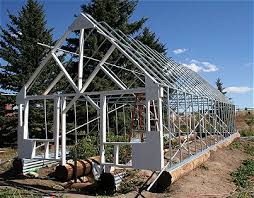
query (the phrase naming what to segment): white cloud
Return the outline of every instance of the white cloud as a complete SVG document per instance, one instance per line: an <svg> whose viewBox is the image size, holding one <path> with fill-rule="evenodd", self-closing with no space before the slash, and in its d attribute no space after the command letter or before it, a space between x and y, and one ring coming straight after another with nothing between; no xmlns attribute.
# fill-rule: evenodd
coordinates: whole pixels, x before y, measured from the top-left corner
<svg viewBox="0 0 254 198"><path fill-rule="evenodd" d="M189 50L185 48L176 48L178 49L174 49L173 52L175 54L181 54Z"/></svg>
<svg viewBox="0 0 254 198"><path fill-rule="evenodd" d="M187 67L192 70L198 73L198 72L202 70L202 67L201 67L194 63L187 64L183 63L184 66Z"/></svg>
<svg viewBox="0 0 254 198"><path fill-rule="evenodd" d="M206 61L204 62L199 61L194 59L193 59L188 63L183 63L183 65L196 72L201 72L199 71L208 72L214 72L219 70L217 66L211 63Z"/></svg>
<svg viewBox="0 0 254 198"><path fill-rule="evenodd" d="M225 91L228 93L246 93L254 91L254 88L249 88L251 87L242 86L244 87L229 87L225 88Z"/></svg>

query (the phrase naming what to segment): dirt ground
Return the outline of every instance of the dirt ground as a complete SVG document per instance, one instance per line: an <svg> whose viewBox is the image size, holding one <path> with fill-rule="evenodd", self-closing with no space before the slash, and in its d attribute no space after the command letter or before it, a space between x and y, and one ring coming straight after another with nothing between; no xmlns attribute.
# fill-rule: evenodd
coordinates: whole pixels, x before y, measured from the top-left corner
<svg viewBox="0 0 254 198"><path fill-rule="evenodd" d="M134 191L123 195L119 195L115 197L145 197L149 198L156 197L189 198L204 197L232 197L237 197L236 185L234 184L230 173L236 170L245 159L254 159L254 156L246 153L243 148L235 148L232 146L218 150L212 153L208 161L202 165L181 178L170 186L166 192L158 194L143 191L140 196L139 193ZM40 178L27 178L21 175L12 177L4 177L4 173L0 175L0 191L7 186L11 186L16 189L25 189L40 197L45 196L54 195L71 198L76 197L90 197L83 194L82 191L76 192L73 191L69 188L67 183L62 183L50 180L47 177L47 173L49 172L50 168L39 171ZM254 142L243 140L241 145L250 144L254 147Z"/></svg>
<svg viewBox="0 0 254 198"><path fill-rule="evenodd" d="M239 195L237 188L233 181L233 179L230 174L237 169L241 165L244 160L249 159L254 159L254 157L247 153L242 149L232 147L234 146L229 146L229 147L217 150L217 151L212 153L209 159L202 165L181 178L177 181L171 185L165 193L157 194L147 192L143 192L142 195L147 198L158 197L185 198L220 197L238 197ZM254 142L242 141L242 144L250 144L254 147ZM135 197L136 193L133 192L128 194L129 195L125 197ZM251 183L254 185L254 182Z"/></svg>
<svg viewBox="0 0 254 198"><path fill-rule="evenodd" d="M169 194L173 197L177 198L186 197L190 198L193 197L206 197L210 195L212 197L227 197L232 193L236 191L236 187L230 174L232 172L237 169L241 165L242 161L250 158L254 159L252 155L252 157L242 151L237 149L233 149L229 147L229 148L222 149L218 150L212 154L208 161L187 175L181 178L175 183L171 187L169 190Z"/></svg>

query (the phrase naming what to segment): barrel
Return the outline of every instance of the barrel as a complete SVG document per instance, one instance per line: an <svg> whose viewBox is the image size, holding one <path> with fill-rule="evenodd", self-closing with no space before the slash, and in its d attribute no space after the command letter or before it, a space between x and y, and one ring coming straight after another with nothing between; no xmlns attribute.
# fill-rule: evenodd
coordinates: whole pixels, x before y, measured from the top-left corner
<svg viewBox="0 0 254 198"><path fill-rule="evenodd" d="M72 179L74 179L75 173L74 174L75 169L74 162L69 162L65 164L67 165L60 165L56 167L55 174L56 179L63 182L68 181ZM77 177L87 176L88 175L92 173L92 164L93 160L94 162L99 164L100 162L100 156L97 156L89 158L85 160L80 159L78 160L77 161Z"/></svg>

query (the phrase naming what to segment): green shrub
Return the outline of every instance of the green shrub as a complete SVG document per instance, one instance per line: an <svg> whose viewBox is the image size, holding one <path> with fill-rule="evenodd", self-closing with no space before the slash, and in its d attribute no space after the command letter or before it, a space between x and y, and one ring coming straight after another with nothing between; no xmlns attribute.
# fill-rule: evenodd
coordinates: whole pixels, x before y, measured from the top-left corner
<svg viewBox="0 0 254 198"><path fill-rule="evenodd" d="M126 163L130 160L131 156L131 146L129 145L120 145L119 148L119 163L122 164ZM122 135L117 135L119 136L112 134L114 133L109 133L107 136L107 141L110 142L128 142L128 136ZM113 162L114 158L114 154L113 156L114 150L114 145L107 145L106 150L106 161L111 162Z"/></svg>
<svg viewBox="0 0 254 198"><path fill-rule="evenodd" d="M92 135L87 135L87 136L81 139L76 146L73 146L70 148L69 157L73 159L75 158L75 151L77 148L77 158L80 159L85 159L94 156L99 155L99 137ZM130 160L131 152L131 146L129 145L120 145L119 150L119 163L126 163ZM108 134L107 135L107 142L126 142L128 141L128 137L123 135L119 135L119 136L112 134L114 133L110 133ZM114 154L114 145L106 145L105 148L105 153L106 161L109 162L113 162L114 158L112 157L114 157L113 152Z"/></svg>
<svg viewBox="0 0 254 198"><path fill-rule="evenodd" d="M69 154L70 158L74 159L75 157L75 150L77 150L77 158L80 159L84 159L98 155L99 155L99 148L98 143L99 139L95 136L91 135L90 136L88 135L80 140L77 145L71 147L70 150Z"/></svg>

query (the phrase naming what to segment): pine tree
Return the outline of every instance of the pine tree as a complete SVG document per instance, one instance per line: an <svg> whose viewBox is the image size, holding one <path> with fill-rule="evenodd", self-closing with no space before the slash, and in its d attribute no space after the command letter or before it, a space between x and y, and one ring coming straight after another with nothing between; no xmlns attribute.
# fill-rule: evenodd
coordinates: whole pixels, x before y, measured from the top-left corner
<svg viewBox="0 0 254 198"><path fill-rule="evenodd" d="M133 14L137 5L137 1L135 0L109 0L105 1L99 0L92 0L89 4L85 5L81 5L81 9L82 11L91 15L98 21L103 21L107 23L112 27L116 29L120 29L121 30L128 35L131 35L139 31L144 24L147 19L147 18L144 17L137 21L131 22L130 24L129 19Z"/></svg>
<svg viewBox="0 0 254 198"><path fill-rule="evenodd" d="M156 37L155 33L150 30L148 29L150 28L145 27L142 33L142 34L139 35L135 38L137 39L143 43L144 44L159 52L160 53L166 54L166 51L165 44L162 44L159 40L159 38L156 38Z"/></svg>
<svg viewBox="0 0 254 198"><path fill-rule="evenodd" d="M223 83L222 83L220 78L219 77L216 81L216 85L218 90L223 94L225 95L227 92L223 91L225 88L223 87Z"/></svg>
<svg viewBox="0 0 254 198"><path fill-rule="evenodd" d="M105 1L99 0L91 0L91 2L87 4L81 5L81 11L90 14L96 21L103 21L113 28L120 30L127 35L133 36L134 37L140 34L144 25L148 18L143 17L139 20L130 22L130 18L133 14L139 1L135 0L109 0ZM155 37L157 36L146 27L143 32L137 39L141 40L145 44L161 53L166 53L165 45L161 44L158 38ZM89 91L96 90L107 90L117 88L113 82L107 79L103 78L104 74L99 72L87 90ZM92 55L104 38L92 33L87 41L86 49L84 49L86 56L92 56ZM72 38L68 39L68 46L66 46L66 49L72 51L76 51L78 47L79 43L78 38L79 33L77 30L77 38ZM84 67L84 76L86 79L86 75L91 73L94 69L95 64L91 64ZM74 60L72 64L73 69L78 67L78 60ZM77 113L79 116L77 117L81 117L82 112L80 112L81 107L79 107ZM94 57L101 57L104 55L99 53ZM126 79L124 80L132 82L134 79ZM106 51L101 46L101 51ZM123 63L119 59L118 64ZM120 79L122 78L121 74L118 74ZM85 36L89 33L85 31ZM93 114L92 110L88 113ZM104 46L106 50L108 46ZM115 59L118 58L117 54ZM93 117L93 115L90 116Z"/></svg>
<svg viewBox="0 0 254 198"><path fill-rule="evenodd" d="M134 12L138 2L137 0L109 0L105 1L99 0L93 0L87 4L81 5L81 11L89 14L98 21L103 21L115 29L119 29L127 35L135 36L140 33L147 19L144 17L136 21L132 22L128 21ZM141 35L135 37L145 44L161 53L166 53L165 45L161 43L154 33L147 28L145 28ZM92 33L86 42L87 42L86 49L84 49L86 56L91 56L98 47L98 44L101 43L104 38ZM79 31L77 31L77 37L67 39L68 45L63 48L74 52L77 50L79 43L78 37ZM96 91L99 86L102 90L106 84L107 86L110 82L104 83L105 79L100 79L100 73L96 79L95 87ZM88 67L84 67L84 75L89 74L94 68L94 64ZM74 59L72 63L72 67L77 69L78 65L78 60ZM102 54L97 54L96 57L104 56ZM85 32L85 36L89 33ZM121 60L117 62L120 64ZM94 86L90 86L91 89Z"/></svg>
<svg viewBox="0 0 254 198"><path fill-rule="evenodd" d="M23 6L16 16L8 12L9 20L10 20L6 28L0 27L0 57L8 63L7 65L1 66L0 73L0 85L2 93L18 93L22 87L38 66L40 62L45 55L45 49L37 44L37 42L46 43L44 44L52 45L52 29L47 29L46 22L43 6L35 0L28 0L25 6ZM4 108L3 108L5 104L11 104L14 108L15 104L15 97L1 95L1 103L0 132L1 136L0 139L2 142L14 142L16 138L17 118L14 110L12 110L13 115L8 117ZM39 85L44 86L45 81L37 80L37 84L30 91L30 93L34 93ZM30 118L32 119L39 112L33 111ZM38 122L34 122L34 126L31 128L39 127ZM45 75L48 73L44 71ZM31 105L37 105L32 103Z"/></svg>

